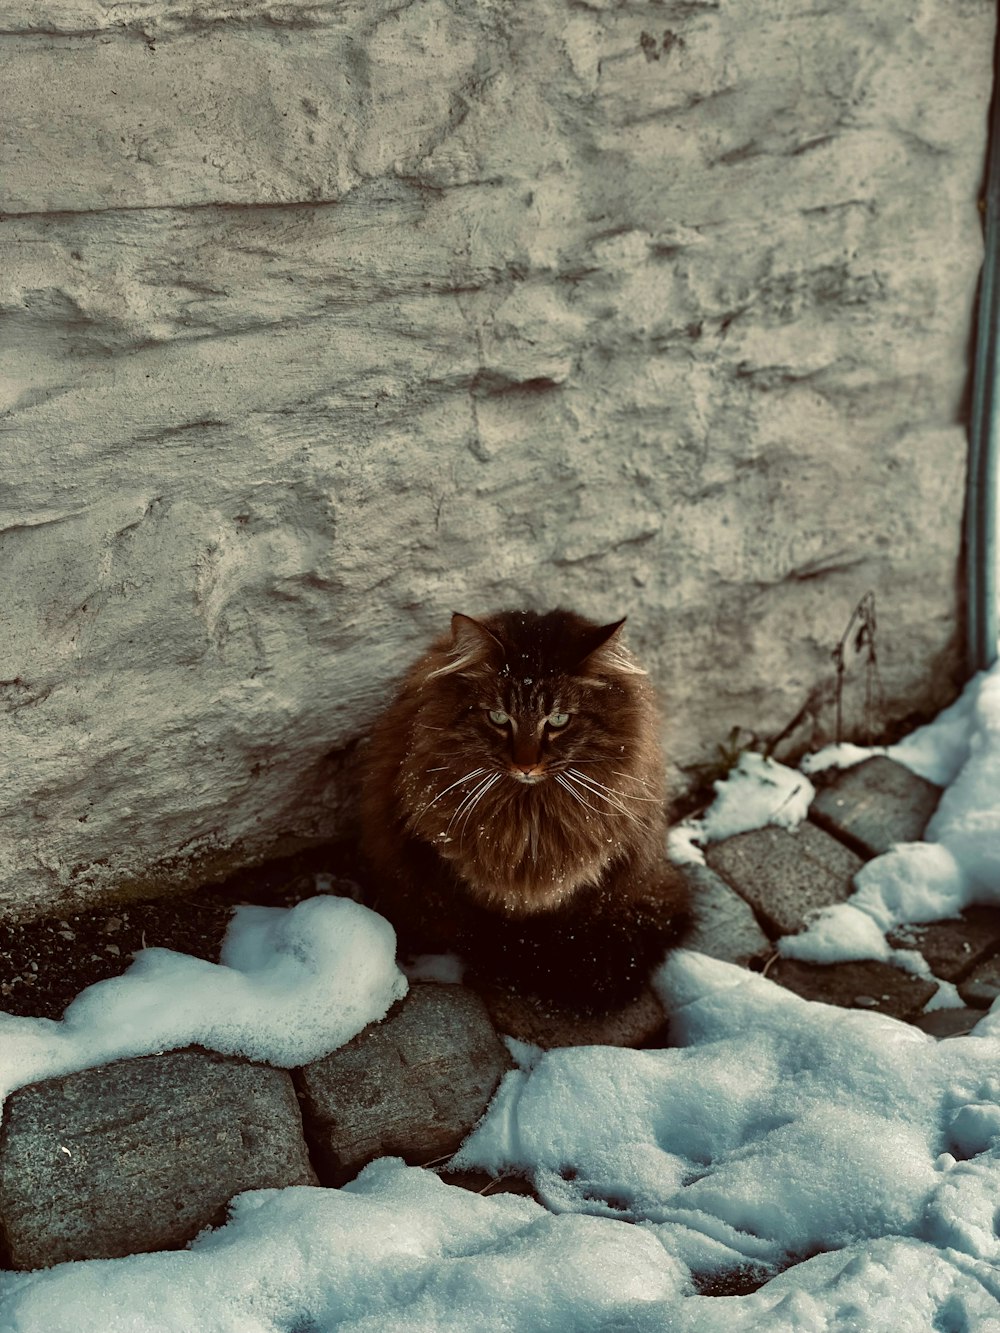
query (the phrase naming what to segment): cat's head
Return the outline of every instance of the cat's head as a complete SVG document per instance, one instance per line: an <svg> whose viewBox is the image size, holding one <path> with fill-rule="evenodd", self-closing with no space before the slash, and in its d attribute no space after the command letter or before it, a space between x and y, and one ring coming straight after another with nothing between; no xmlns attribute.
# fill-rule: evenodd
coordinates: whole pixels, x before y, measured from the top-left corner
<svg viewBox="0 0 1000 1333"><path fill-rule="evenodd" d="M623 620L601 625L564 609L545 613L505 611L478 618L456 613L450 628L411 669L395 707L388 712L376 736L372 771L391 783L391 809L414 839L434 847L478 900L516 914L553 908L584 885L594 885L611 859L660 854L664 822L664 767L660 741L660 720L648 679L622 642ZM378 787L378 777L368 780L369 794Z"/></svg>
<svg viewBox="0 0 1000 1333"><path fill-rule="evenodd" d="M626 766L638 726L649 723L649 701L643 673L621 641L624 619L603 626L564 609L543 614L527 611L506 611L477 619L460 613L453 615L450 640L439 641L425 677L426 687L449 701L451 743L470 755L479 755L486 768L528 787L563 774L563 782L600 781L600 767Z"/></svg>

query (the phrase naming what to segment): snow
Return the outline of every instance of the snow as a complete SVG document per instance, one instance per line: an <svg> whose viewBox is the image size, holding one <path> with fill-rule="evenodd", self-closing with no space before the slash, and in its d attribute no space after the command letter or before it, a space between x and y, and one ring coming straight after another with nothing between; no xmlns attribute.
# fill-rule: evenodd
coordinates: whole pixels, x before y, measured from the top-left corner
<svg viewBox="0 0 1000 1333"><path fill-rule="evenodd" d="M454 1164L528 1177L542 1203L516 1195L476 1195L392 1158L375 1161L342 1190L301 1187L245 1193L232 1201L227 1225L203 1233L186 1251L65 1264L36 1274L0 1274L0 1333L327 1333L475 1333L479 1330L567 1333L616 1329L653 1333L1000 1333L1000 1000L968 1036L940 1041L886 1015L808 1002L761 976L690 950L676 950L654 979L671 1015L671 1047L646 1050L578 1046L547 1051L507 1038L515 1064ZM120 1056L195 1042L281 1064L296 1064L344 1041L405 991L389 925L351 901L320 897L289 911L241 909L219 967L157 949L144 952L124 977L84 991L59 1023L0 1018L0 1062L9 1086ZM780 942L783 953L819 961L873 956L926 975L927 965L916 951L890 947L884 931L903 922L932 920L974 901L998 901L1000 833L1000 673L980 677L954 709L891 752L952 781L925 842L898 847L864 867L852 900L820 912L808 931ZM704 820L687 825L674 850L696 860L700 843L769 820L795 826L812 796L807 779L757 756L744 756ZM452 959L414 959L411 975L456 978ZM730 1280L743 1282L744 1295L699 1294ZM929 1007L957 1002L955 988L942 986Z"/></svg>
<svg viewBox="0 0 1000 1333"><path fill-rule="evenodd" d="M867 958L895 960L883 933L901 925L955 917L975 902L1000 904L1000 663L971 681L959 699L935 720L885 752L935 782L948 784L921 842L900 844L865 864L855 877L855 891L848 903L824 909L801 935L781 940L778 949L787 956L822 962ZM821 768L830 756L821 750L809 770ZM854 748L861 760L874 752ZM837 758L843 758L844 747L837 747ZM939 1006L947 999L947 991L937 1001Z"/></svg>
<svg viewBox="0 0 1000 1333"><path fill-rule="evenodd" d="M690 819L673 827L668 831L667 846L668 858L677 865L689 864L706 865L704 853L697 840L702 836L699 820Z"/></svg>
<svg viewBox="0 0 1000 1333"><path fill-rule="evenodd" d="M557 1333L618 1329L699 1333L834 1333L838 1330L993 1333L1000 1331L1000 1243L994 1223L1000 1180L1000 1014L983 1020L974 1036L939 1042L890 1017L808 1003L764 978L690 951L678 951L659 972L658 985L674 1008L673 1047L656 1051L577 1046L545 1052L523 1047L524 1067L507 1074L492 1107L460 1152L460 1163L527 1174L547 1207L515 1194L483 1196L446 1185L432 1172L390 1159L377 1160L342 1190L304 1187L250 1192L233 1201L227 1226L204 1233L186 1251L64 1264L41 1274L0 1274L3 1333L319 1333L334 1329L371 1333L457 1333L493 1329ZM721 1299L698 1293L698 1284L741 1271L774 1278L750 1294Z"/></svg>
<svg viewBox="0 0 1000 1333"><path fill-rule="evenodd" d="M853 766L877 754L885 755L940 786L947 787L952 783L968 759L972 742L979 725L977 714L981 689L988 681L996 681L998 671L995 666L990 673L981 673L971 680L959 698L928 724L917 729L899 742L887 747L864 747L849 743L832 744L805 758L801 765L803 772L813 774L831 767L843 768Z"/></svg>
<svg viewBox="0 0 1000 1333"><path fill-rule="evenodd" d="M395 935L385 918L348 899L318 896L289 909L243 906L236 910L223 945L220 965L157 947L140 951L125 974L96 983L76 997L59 1021L0 1014L0 1098L22 1085L113 1060L195 1045L284 1067L305 1064L344 1044L406 993L407 982L394 963Z"/></svg>
<svg viewBox="0 0 1000 1333"><path fill-rule="evenodd" d="M802 771L810 775L824 771L830 768L846 768L855 766L876 754L886 754L885 747L863 747L853 743L844 742L829 745L817 752L805 756L801 763Z"/></svg>
<svg viewBox="0 0 1000 1333"><path fill-rule="evenodd" d="M555 1211L622 1217L649 1225L667 1251L703 1273L755 1263L773 1271L809 1253L886 1236L903 1236L959 1248L976 1260L1000 1262L1000 1243L990 1219L960 1246L942 1240L942 1200L953 1196L941 1154L976 1159L1000 1183L1000 1041L997 1034L937 1043L914 1027L868 1011L838 1010L802 999L760 976L688 951L676 951L660 972L658 985L672 1013L670 1049L641 1051L600 1048L567 1048L548 1052L529 1070L508 1073L489 1114L460 1150L458 1164L500 1172L513 1169L529 1175L544 1202Z"/></svg>
<svg viewBox="0 0 1000 1333"><path fill-rule="evenodd" d="M681 1329L686 1333L810 1333L815 1330L899 1333L947 1328L996 1333L998 1278L993 1267L958 1248L946 1253L916 1239L890 1238L817 1256L751 1295L723 1301L686 1294L687 1270L664 1249L656 1229L580 1215L552 1216L532 1201L512 1196L481 1197L445 1186L430 1173L387 1159L373 1164L342 1191L301 1188L245 1194L236 1200L228 1227L202 1237L189 1251L63 1266L50 1274L3 1279L5 1329L17 1333L43 1328L54 1333L268 1333L274 1330L344 1330L350 1333L474 1333L478 1330L571 1333L616 1329L650 1333Z"/></svg>
<svg viewBox="0 0 1000 1333"><path fill-rule="evenodd" d="M968 759L971 745L977 730L977 715L980 692L987 679L997 680L997 668L990 673L980 673L969 682L959 699L929 723L887 749L887 755L943 788L951 784Z"/></svg>
<svg viewBox="0 0 1000 1333"><path fill-rule="evenodd" d="M705 863L698 843L721 840L769 824L794 829L806 816L816 790L806 775L759 754L746 750L726 777L713 783L716 796L702 818L688 820L670 832L667 851L675 863Z"/></svg>
<svg viewBox="0 0 1000 1333"><path fill-rule="evenodd" d="M893 952L879 927L870 915L847 902L822 908L810 924L809 929L796 935L782 937L777 943L778 950L783 956L818 963L871 959L889 961Z"/></svg>
<svg viewBox="0 0 1000 1333"><path fill-rule="evenodd" d="M235 1202L228 1227L201 1237L188 1252L66 1265L47 1276L0 1280L9 1333L45 1328L52 1333L101 1333L123 1328L135 1333L262 1333L274 1330L450 1330L461 1333L487 1328L578 1330L607 1328L606 1320L634 1309L638 1313L675 1299L686 1273L669 1259L652 1235L594 1218L551 1217L535 1202L511 1195L487 1198L446 1186L431 1173L388 1159L374 1163L342 1191L301 1187L243 1195Z"/></svg>

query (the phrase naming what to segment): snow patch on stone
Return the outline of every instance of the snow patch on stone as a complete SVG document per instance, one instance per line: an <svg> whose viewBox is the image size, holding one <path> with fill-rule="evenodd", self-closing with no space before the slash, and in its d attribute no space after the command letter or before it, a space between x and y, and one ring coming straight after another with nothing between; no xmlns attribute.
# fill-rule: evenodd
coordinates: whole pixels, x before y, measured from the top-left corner
<svg viewBox="0 0 1000 1333"><path fill-rule="evenodd" d="M790 829L796 828L806 816L816 790L807 775L754 752L744 752L735 767L724 778L714 782L715 798L702 817L690 819L671 831L668 841L668 853L674 862L704 864L704 857L699 844L718 841L771 824Z"/></svg>
<svg viewBox="0 0 1000 1333"><path fill-rule="evenodd" d="M116 1060L197 1044L209 1049L284 1067L303 1065L343 1045L369 1023L383 1017L393 1002L407 994L407 982L394 963L395 933L386 919L348 899L316 896L290 909L245 906L237 908L225 939L219 965L162 948L143 949L125 974L90 985L69 1005L60 1021L0 1014L0 1097L25 1084Z"/></svg>
<svg viewBox="0 0 1000 1333"><path fill-rule="evenodd" d="M904 923L928 922L957 916L975 903L1000 903L1000 663L971 680L959 700L932 722L887 751L888 755L933 781L948 784L926 831L925 841L900 844L865 864L855 877L855 891L848 903L824 910L802 935L780 941L779 948L786 956L828 962L857 958L890 958L891 951L859 917L866 915L880 934ZM945 989L934 999L937 1008L944 1003L948 993ZM861 752L860 759L876 752Z"/></svg>

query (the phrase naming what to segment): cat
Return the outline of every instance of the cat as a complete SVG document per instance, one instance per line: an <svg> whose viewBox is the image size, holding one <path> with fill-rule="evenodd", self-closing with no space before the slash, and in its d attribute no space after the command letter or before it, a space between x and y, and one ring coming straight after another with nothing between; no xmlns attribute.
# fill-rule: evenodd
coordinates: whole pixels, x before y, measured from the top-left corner
<svg viewBox="0 0 1000 1333"><path fill-rule="evenodd" d="M621 641L624 619L604 626L566 609L543 613L507 610L476 619L456 612L450 627L411 668L373 731L362 768L362 847L371 871L370 903L395 925L402 946L416 952L458 949L476 979L593 1013L624 1004L639 995L651 970L688 923L686 883L665 858L666 798L658 712L647 676Z"/></svg>

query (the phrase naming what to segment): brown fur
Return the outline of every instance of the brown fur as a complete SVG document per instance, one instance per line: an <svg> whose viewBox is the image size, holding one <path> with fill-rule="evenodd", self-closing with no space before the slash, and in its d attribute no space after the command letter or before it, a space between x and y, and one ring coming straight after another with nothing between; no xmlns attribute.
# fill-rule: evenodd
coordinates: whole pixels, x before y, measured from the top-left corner
<svg viewBox="0 0 1000 1333"><path fill-rule="evenodd" d="M681 879L665 861L665 796L659 718L649 681L620 641L622 623L602 627L567 610L543 614L509 611L474 620L461 614L410 670L373 733L366 760L362 802L364 848L375 878L371 901L395 923L404 944L418 949L458 947L478 971L533 991L599 1007L633 994L685 922L686 897Z"/></svg>

